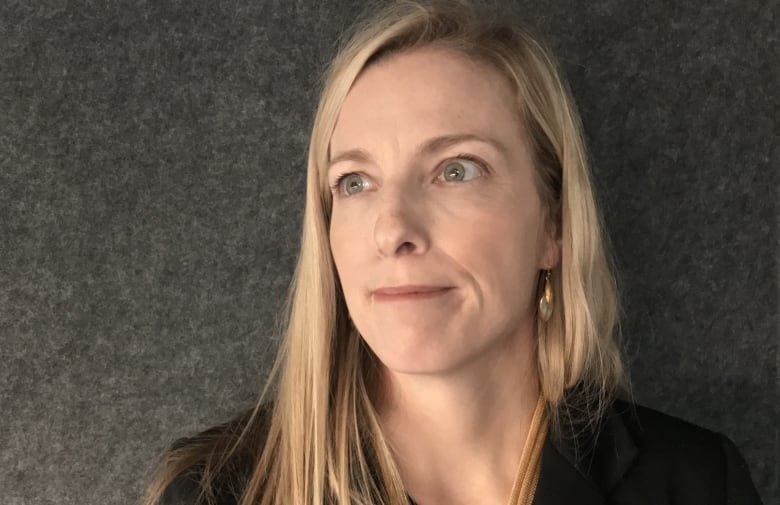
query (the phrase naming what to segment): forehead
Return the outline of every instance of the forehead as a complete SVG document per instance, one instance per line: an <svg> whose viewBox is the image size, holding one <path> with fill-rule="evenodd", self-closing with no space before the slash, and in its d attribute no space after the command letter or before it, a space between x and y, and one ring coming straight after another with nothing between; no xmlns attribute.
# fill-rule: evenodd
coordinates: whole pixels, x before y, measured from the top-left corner
<svg viewBox="0 0 780 505"><path fill-rule="evenodd" d="M331 140L331 153L360 146L370 148L372 143L392 137L401 148L423 141L425 137L453 134L484 134L510 143L520 135L521 128L515 96L507 78L492 66L451 50L429 47L395 54L371 65L359 76L348 94L340 112Z"/></svg>

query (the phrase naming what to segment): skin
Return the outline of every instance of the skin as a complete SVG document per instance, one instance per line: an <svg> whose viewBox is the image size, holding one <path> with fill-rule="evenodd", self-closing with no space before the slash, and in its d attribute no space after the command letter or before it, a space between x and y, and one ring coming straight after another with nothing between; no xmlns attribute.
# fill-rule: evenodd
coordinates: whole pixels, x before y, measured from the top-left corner
<svg viewBox="0 0 780 505"><path fill-rule="evenodd" d="M330 144L331 162L327 176L334 195L330 231L331 250L354 324L381 363L383 392L376 405L407 491L421 505L440 503L503 504L508 499L539 392L534 341L536 286L540 269L552 268L559 259L560 245L546 220L534 182L532 158L524 127L517 118L511 86L498 71L454 52L437 48L422 48L389 57L366 69L353 86L341 110ZM422 296L413 289L395 297L376 289L411 285L434 290Z"/></svg>

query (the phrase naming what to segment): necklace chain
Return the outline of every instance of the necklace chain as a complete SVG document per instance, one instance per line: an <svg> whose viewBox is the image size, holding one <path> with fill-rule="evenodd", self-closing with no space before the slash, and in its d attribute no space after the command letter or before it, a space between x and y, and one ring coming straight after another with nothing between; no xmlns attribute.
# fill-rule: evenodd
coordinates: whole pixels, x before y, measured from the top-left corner
<svg viewBox="0 0 780 505"><path fill-rule="evenodd" d="M540 395L532 419L521 457L508 505L531 505L534 497L539 478L541 454L547 431L546 412L544 398Z"/></svg>

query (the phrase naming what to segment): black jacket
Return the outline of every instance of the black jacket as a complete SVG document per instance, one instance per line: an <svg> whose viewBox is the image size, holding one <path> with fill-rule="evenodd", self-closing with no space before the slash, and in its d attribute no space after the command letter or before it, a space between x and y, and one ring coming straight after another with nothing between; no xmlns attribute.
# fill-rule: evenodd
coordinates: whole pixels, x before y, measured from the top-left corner
<svg viewBox="0 0 780 505"><path fill-rule="evenodd" d="M588 451L588 441L579 440L577 445L588 453L575 459L575 443L565 440L554 443L548 439L543 449L540 477L533 505L760 505L761 501L752 482L747 464L734 444L726 437L651 409L617 401L605 419L598 437Z"/></svg>
<svg viewBox="0 0 780 505"><path fill-rule="evenodd" d="M648 408L617 401L603 421L598 436L559 437L555 441L549 436L543 448L540 477L532 505L762 505L751 479L748 467L735 445L726 437ZM183 476L175 480L168 488L160 501L160 505L192 505L197 491L197 478ZM222 497L219 505L235 505L235 499Z"/></svg>

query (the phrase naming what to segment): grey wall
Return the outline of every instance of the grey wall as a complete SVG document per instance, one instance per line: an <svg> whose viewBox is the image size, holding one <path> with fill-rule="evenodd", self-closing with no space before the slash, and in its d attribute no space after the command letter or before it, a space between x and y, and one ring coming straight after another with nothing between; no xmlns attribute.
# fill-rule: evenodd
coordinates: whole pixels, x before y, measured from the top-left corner
<svg viewBox="0 0 780 505"><path fill-rule="evenodd" d="M137 499L161 450L174 439L222 420L256 397L275 347L275 320L294 262L303 199L305 151L319 74L360 2L249 1L3 1L0 13L0 504L126 504ZM549 39L561 59L584 116L600 198L619 265L625 314L622 327L638 401L730 435L745 454L766 504L780 502L778 491L778 125L778 2L569 1L519 2L511 8Z"/></svg>

